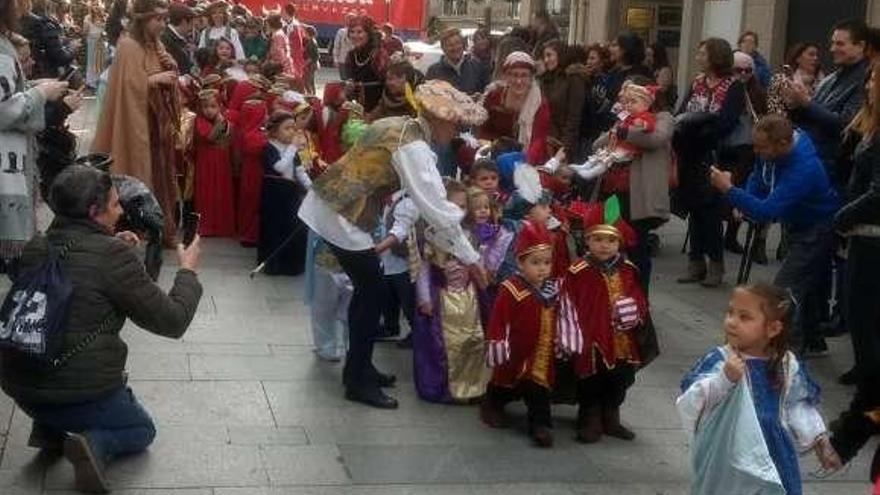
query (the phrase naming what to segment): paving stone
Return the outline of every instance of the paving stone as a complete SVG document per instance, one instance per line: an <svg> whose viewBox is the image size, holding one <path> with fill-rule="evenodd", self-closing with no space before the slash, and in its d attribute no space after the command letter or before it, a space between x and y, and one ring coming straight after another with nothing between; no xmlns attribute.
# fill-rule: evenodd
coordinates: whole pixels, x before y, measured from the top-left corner
<svg viewBox="0 0 880 495"><path fill-rule="evenodd" d="M269 427L239 426L227 428L231 444L242 445L303 445L315 442L310 442L305 430L301 427L283 427L279 428Z"/></svg>
<svg viewBox="0 0 880 495"><path fill-rule="evenodd" d="M317 363L311 351L301 347L300 355L274 356L243 356L191 355L189 359L193 380L258 380L275 381L313 379L321 380L329 377L320 372L320 363Z"/></svg>
<svg viewBox="0 0 880 495"><path fill-rule="evenodd" d="M106 472L109 483L115 488L190 488L197 487L265 485L269 481L260 459L259 447L254 446L220 445L209 443L181 442L174 438L159 437L146 453L127 457L109 465ZM63 462L51 467L46 474L46 487L51 488L72 489L73 469L69 463Z"/></svg>
<svg viewBox="0 0 880 495"><path fill-rule="evenodd" d="M271 412L265 398L261 384L253 381L199 382L170 382L152 381L138 383L133 387L136 395L159 424L208 425L245 425L274 426Z"/></svg>
<svg viewBox="0 0 880 495"><path fill-rule="evenodd" d="M573 491L563 484L535 484L521 483L519 484L487 484L453 485L444 484L420 485L397 484L391 485L367 485L320 487L308 487L292 486L280 488L219 488L215 489L214 495L573 495Z"/></svg>
<svg viewBox="0 0 880 495"><path fill-rule="evenodd" d="M169 488L142 488L140 489L113 489L112 493L115 495L212 495L212 488L183 488L179 489ZM53 490L49 492L53 495L82 495L76 491L60 490L60 491Z"/></svg>
<svg viewBox="0 0 880 495"><path fill-rule="evenodd" d="M8 431L15 405L13 400L4 394L0 393L0 435L5 435Z"/></svg>
<svg viewBox="0 0 880 495"><path fill-rule="evenodd" d="M348 484L352 483L342 462L339 451L335 446L264 446L260 451L272 485L288 485L292 484L309 485L327 485Z"/></svg>
<svg viewBox="0 0 880 495"><path fill-rule="evenodd" d="M132 353L128 355L127 370L131 378L142 381L147 380L170 380L185 381L191 379L189 363L186 355L174 354L138 353Z"/></svg>
<svg viewBox="0 0 880 495"><path fill-rule="evenodd" d="M43 483L44 467L29 466L24 468L4 469L0 469L0 492L4 495L30 495L41 492Z"/></svg>

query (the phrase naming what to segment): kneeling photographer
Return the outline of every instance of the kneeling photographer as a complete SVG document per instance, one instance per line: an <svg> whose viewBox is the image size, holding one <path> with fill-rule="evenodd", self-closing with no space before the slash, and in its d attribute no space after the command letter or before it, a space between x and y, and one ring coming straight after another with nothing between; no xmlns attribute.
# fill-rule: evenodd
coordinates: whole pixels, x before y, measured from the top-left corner
<svg viewBox="0 0 880 495"><path fill-rule="evenodd" d="M114 233L122 210L110 175L92 167L73 165L60 172L51 186L49 202L56 215L45 236L37 236L25 246L21 260L22 277L45 270L48 262L56 260L63 274L53 282L46 282L44 286L70 284L66 315L55 340L45 339L47 349L58 343L53 356L36 356L8 346L2 350L0 373L2 388L34 421L29 446L62 453L74 465L77 489L94 493L107 492L103 466L118 456L145 450L152 442L156 432L152 419L127 386L126 372L127 346L119 334L127 317L149 332L171 338L181 338L191 323L203 291L196 274L200 251L197 235L189 246L178 245L179 268L172 289L167 294L150 278L134 250L138 237L128 232ZM32 327L51 327L53 320L64 318L65 311L53 310L52 298L40 308L32 294L16 297L18 280L12 291L13 314L4 321L6 333L19 331L28 338L38 337Z"/></svg>

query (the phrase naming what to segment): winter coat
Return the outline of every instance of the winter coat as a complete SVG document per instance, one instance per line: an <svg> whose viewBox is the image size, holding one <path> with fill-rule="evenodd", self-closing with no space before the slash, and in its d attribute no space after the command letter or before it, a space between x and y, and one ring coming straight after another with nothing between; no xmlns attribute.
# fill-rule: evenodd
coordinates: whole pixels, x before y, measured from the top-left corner
<svg viewBox="0 0 880 495"><path fill-rule="evenodd" d="M809 136L801 131L795 131L794 143L790 152L783 156L771 161L757 159L753 170L748 179L745 189L731 188L727 194L731 204L749 218L761 223L780 221L792 232L799 232L814 226L830 222L839 205L837 195L820 160Z"/></svg>
<svg viewBox="0 0 880 495"><path fill-rule="evenodd" d="M764 56L756 51L751 54L754 64L754 75L763 88L768 88L769 86L772 75L770 65Z"/></svg>
<svg viewBox="0 0 880 495"><path fill-rule="evenodd" d="M426 73L426 79L440 79L448 82L457 89L469 95L482 93L490 81L490 74L486 65L474 59L472 55L468 54L464 54L458 71L443 57L437 62L429 67Z"/></svg>
<svg viewBox="0 0 880 495"><path fill-rule="evenodd" d="M0 35L0 152L0 166L5 172L0 179L0 248L6 252L6 240L16 244L16 252L34 234L34 196L36 167L23 167L25 163L34 163L36 156L33 135L45 128L45 113L46 103L41 92L35 88L28 89L14 46L5 36Z"/></svg>
<svg viewBox="0 0 880 495"><path fill-rule="evenodd" d="M539 77L543 94L549 103L551 112L550 123L550 137L562 143L570 156L575 151L580 139L580 125L587 87L586 68L580 64L573 64L565 69L546 72Z"/></svg>
<svg viewBox="0 0 880 495"><path fill-rule="evenodd" d="M740 123L740 118L744 112L745 92L743 85L739 80L732 76L723 79L712 89L706 83L706 76L701 74L697 77L683 100L676 118L676 129L673 144L679 159L680 198L684 207L689 209L698 208L709 202L717 199L717 191L708 183L708 167L715 157L710 156L712 152L717 153L727 137Z"/></svg>
<svg viewBox="0 0 880 495"><path fill-rule="evenodd" d="M0 357L0 382L4 392L18 402L28 404L74 404L96 401L117 391L127 383L125 371L128 349L119 334L127 318L137 325L155 334L179 339L187 329L195 314L203 290L194 272L184 269L178 270L172 290L167 294L150 279L135 250L91 221L56 217L45 236L37 236L26 246L21 259L21 273L32 270L45 261L47 241L58 248L76 239L62 265L73 287L66 332L63 337L62 352L75 346L111 316L107 330L58 369L45 368L13 351L4 351Z"/></svg>
<svg viewBox="0 0 880 495"><path fill-rule="evenodd" d="M828 171L832 181L836 184L846 183L847 178L837 174L834 166L839 156L842 132L858 111L863 102L865 76L869 63L866 59L854 65L842 67L822 80L818 86L810 103L805 107L794 110L791 114L792 121L800 128L806 131L815 144L820 158Z"/></svg>
<svg viewBox="0 0 880 495"><path fill-rule="evenodd" d="M853 172L850 178L847 197L847 202L837 214L835 220L835 225L838 230L847 231L858 225L880 226L880 136L876 134L860 142L855 151Z"/></svg>
<svg viewBox="0 0 880 495"><path fill-rule="evenodd" d="M189 47L189 41L183 37L170 26L163 31L161 36L161 40L167 52L170 54L177 64L180 75L193 74L195 67L195 62Z"/></svg>
<svg viewBox="0 0 880 495"><path fill-rule="evenodd" d="M637 129L628 131L625 140L641 149L641 153L631 162L629 177L629 220L656 219L668 220L670 213L669 178L672 155L672 139L676 123L669 112L661 112L656 115L656 122L653 132L645 132ZM595 149L606 146L609 140L609 133L604 133L594 144Z"/></svg>

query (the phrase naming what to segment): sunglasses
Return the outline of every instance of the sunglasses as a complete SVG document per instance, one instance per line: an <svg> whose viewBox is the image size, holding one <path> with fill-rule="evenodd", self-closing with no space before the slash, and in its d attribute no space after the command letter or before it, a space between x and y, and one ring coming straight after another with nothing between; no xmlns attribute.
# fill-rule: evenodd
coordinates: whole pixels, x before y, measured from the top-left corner
<svg viewBox="0 0 880 495"><path fill-rule="evenodd" d="M749 74L753 73L753 69L751 68L735 68L735 71L740 74Z"/></svg>

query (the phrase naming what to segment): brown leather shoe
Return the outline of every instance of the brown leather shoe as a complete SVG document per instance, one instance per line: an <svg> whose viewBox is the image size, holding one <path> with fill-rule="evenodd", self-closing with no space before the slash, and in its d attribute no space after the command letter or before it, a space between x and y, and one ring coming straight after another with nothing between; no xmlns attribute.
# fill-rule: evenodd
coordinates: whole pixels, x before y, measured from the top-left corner
<svg viewBox="0 0 880 495"><path fill-rule="evenodd" d="M73 464L75 475L75 485L77 490L84 493L104 494L110 492L104 475L102 463L95 455L86 436L70 432L65 440L63 448L65 458Z"/></svg>
<svg viewBox="0 0 880 495"><path fill-rule="evenodd" d="M537 426L531 429L531 437L536 446L543 448L549 448L553 446L554 440L552 431L550 428L543 426Z"/></svg>
<svg viewBox="0 0 880 495"><path fill-rule="evenodd" d="M492 428L507 428L509 425L509 421L504 412L503 408L491 404L489 400L484 400L480 405L480 418L483 423Z"/></svg>
<svg viewBox="0 0 880 495"><path fill-rule="evenodd" d="M597 405L596 407L591 407L579 412L578 424L576 434L576 440L582 443L597 443L601 438L603 430L601 410Z"/></svg>
<svg viewBox="0 0 880 495"><path fill-rule="evenodd" d="M630 441L635 439L635 433L622 425L620 421L620 412L619 407L607 407L602 409L602 430L605 435L624 440Z"/></svg>

